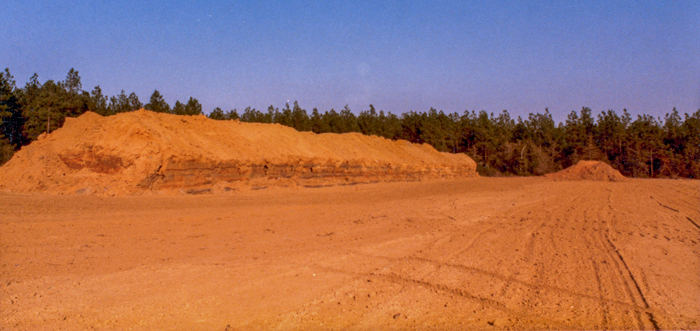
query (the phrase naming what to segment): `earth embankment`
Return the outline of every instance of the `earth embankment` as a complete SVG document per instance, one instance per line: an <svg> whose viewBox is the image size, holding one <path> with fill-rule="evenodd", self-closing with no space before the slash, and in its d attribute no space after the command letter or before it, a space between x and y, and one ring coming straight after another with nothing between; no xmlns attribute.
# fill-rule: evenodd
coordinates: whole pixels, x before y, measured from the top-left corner
<svg viewBox="0 0 700 331"><path fill-rule="evenodd" d="M465 155L441 153L425 143L421 145L353 133L345 134L318 134L302 132L276 124L243 123L236 121L215 121L202 116L177 116L140 110L109 117L103 117L89 112L77 118L67 118L64 127L24 147L3 168L0 178L0 189L21 192L80 193L104 195L132 194L142 192L169 192L198 193L235 190L240 187L258 187L270 185L289 186L320 186L387 181L396 181L477 176L475 162Z"/></svg>

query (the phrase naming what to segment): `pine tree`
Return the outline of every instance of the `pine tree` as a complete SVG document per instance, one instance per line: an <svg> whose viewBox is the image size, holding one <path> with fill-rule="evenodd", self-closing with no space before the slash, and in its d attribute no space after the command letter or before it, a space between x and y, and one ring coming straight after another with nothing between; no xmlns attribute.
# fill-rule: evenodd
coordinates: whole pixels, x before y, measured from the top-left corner
<svg viewBox="0 0 700 331"><path fill-rule="evenodd" d="M23 128L25 120L22 114L22 109L14 78L10 73L9 69L5 69L4 73L0 72L0 139L2 139L13 148L19 148L28 142L23 134Z"/></svg>
<svg viewBox="0 0 700 331"><path fill-rule="evenodd" d="M237 109L233 109L225 113L225 119L232 120L239 120L240 118L239 114L237 113Z"/></svg>
<svg viewBox="0 0 700 331"><path fill-rule="evenodd" d="M171 113L177 115L185 115L185 105L179 101L177 99L176 101L170 112Z"/></svg>
<svg viewBox="0 0 700 331"><path fill-rule="evenodd" d="M268 111L264 114L261 113L263 112L259 112L260 116L260 118L259 122L264 123L276 123L275 120L279 115L279 109L275 108L271 105L270 105L267 110Z"/></svg>
<svg viewBox="0 0 700 331"><path fill-rule="evenodd" d="M356 116L352 112L347 104L340 113L341 125L341 133L354 132L360 132L359 125L358 127Z"/></svg>
<svg viewBox="0 0 700 331"><path fill-rule="evenodd" d="M365 135L380 135L380 125L378 115L373 105L369 104L370 109L365 111L360 112L359 116L357 118L357 123L361 133Z"/></svg>
<svg viewBox="0 0 700 331"><path fill-rule="evenodd" d="M384 110L380 110L378 118L380 123L380 136L385 138L394 140L399 139L398 137L401 125L398 116L390 112L385 115L383 111Z"/></svg>
<svg viewBox="0 0 700 331"><path fill-rule="evenodd" d="M191 97L190 97L187 103L184 108L184 115L188 115L192 116L197 115L201 115L202 113L202 107L198 100Z"/></svg>
<svg viewBox="0 0 700 331"><path fill-rule="evenodd" d="M171 112L170 106L167 104L158 90L155 90L151 96L148 104L145 105L144 108L155 112L167 113Z"/></svg>
<svg viewBox="0 0 700 331"><path fill-rule="evenodd" d="M141 103L137 95L133 92L129 95L128 99L129 111L132 111L141 109L145 106Z"/></svg>
<svg viewBox="0 0 700 331"><path fill-rule="evenodd" d="M218 120L223 120L227 119L223 111L218 107L216 107L207 117L211 119Z"/></svg>
<svg viewBox="0 0 700 331"><path fill-rule="evenodd" d="M286 103L284 108L283 108L281 112L276 112L272 121L273 123L277 123L286 126L293 127L292 113L292 109L290 107L289 103Z"/></svg>
<svg viewBox="0 0 700 331"><path fill-rule="evenodd" d="M684 147L682 151L683 165L684 171L683 176L690 178L700 178L700 108L697 111L690 115L686 113L685 116L684 122L681 127L682 134L684 143Z"/></svg>
<svg viewBox="0 0 700 331"><path fill-rule="evenodd" d="M311 131L311 125L310 120L306 111L299 106L297 101L295 101L294 104L291 115L291 121L292 127L299 131Z"/></svg>
<svg viewBox="0 0 700 331"><path fill-rule="evenodd" d="M660 160L658 159L660 155L659 150L661 146L661 132L658 123L654 117L647 115L639 115L637 119L632 123L630 128L632 135L635 139L633 143L634 159L634 177L654 177L656 171L660 166Z"/></svg>
<svg viewBox="0 0 700 331"><path fill-rule="evenodd" d="M48 131L53 131L63 123L58 122L62 116L61 111L61 105L65 100L65 91L60 84L56 84L53 80L48 80L32 93L25 93L23 103L23 116L26 120L24 126L24 132L27 137L33 141L41 134ZM27 86L27 90L34 90L34 87Z"/></svg>
<svg viewBox="0 0 700 331"><path fill-rule="evenodd" d="M82 90L82 86L81 79L78 72L71 68L68 73L65 82L64 80L66 90L70 93L73 94L77 94L81 92Z"/></svg>
<svg viewBox="0 0 700 331"><path fill-rule="evenodd" d="M317 108L313 108L311 118L310 117L311 125L311 131L318 134L321 133L326 133L331 131L330 127L327 122L325 122L323 117L319 112Z"/></svg>
<svg viewBox="0 0 700 331"><path fill-rule="evenodd" d="M100 87L98 84L93 90L90 95L88 105L88 109L94 112L103 116L111 115L109 112L107 104L107 97L103 95Z"/></svg>
<svg viewBox="0 0 700 331"><path fill-rule="evenodd" d="M326 123L329 129L328 133L329 132L336 133L344 133L343 124L339 114L332 108L331 110L324 113L322 117L324 122Z"/></svg>
<svg viewBox="0 0 700 331"><path fill-rule="evenodd" d="M119 113L127 112L132 110L130 105L129 100L124 91L123 89L119 95L110 97L108 106L107 107L107 114L111 115Z"/></svg>

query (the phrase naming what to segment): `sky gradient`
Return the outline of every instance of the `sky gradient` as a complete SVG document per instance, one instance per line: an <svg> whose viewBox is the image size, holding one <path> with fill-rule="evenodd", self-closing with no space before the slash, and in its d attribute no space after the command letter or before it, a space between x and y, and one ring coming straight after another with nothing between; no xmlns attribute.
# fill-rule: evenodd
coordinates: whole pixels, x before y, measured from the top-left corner
<svg viewBox="0 0 700 331"><path fill-rule="evenodd" d="M135 92L144 104L156 88L171 106L192 96L200 101L206 114L214 108L242 110L249 105L264 111L270 104L280 108L296 100L304 109L339 110L347 104L356 114L373 104L375 108L399 114L408 111L426 111L431 107L445 111L484 110L497 113L505 109L517 117L549 108L556 121L563 121L569 112L588 105L596 113L609 109L661 116L675 107L682 113L700 110L700 1L435 1L415 2L397 1L352 3L347 1L242 1L229 4L218 1L149 2L125 1L116 4L87 1L4 1L0 5L2 16L0 66L9 68L20 87L36 72L40 81L63 80L71 67L79 71L85 91L99 84L106 95Z"/></svg>

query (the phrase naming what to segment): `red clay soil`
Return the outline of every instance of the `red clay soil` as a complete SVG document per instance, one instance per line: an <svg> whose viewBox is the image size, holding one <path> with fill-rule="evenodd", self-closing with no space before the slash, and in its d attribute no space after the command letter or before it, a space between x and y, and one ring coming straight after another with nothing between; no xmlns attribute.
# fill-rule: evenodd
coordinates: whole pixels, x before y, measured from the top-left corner
<svg viewBox="0 0 700 331"><path fill-rule="evenodd" d="M584 181L554 181L541 178L483 178L385 183L318 188L280 187L212 195L156 195L112 197L0 192L0 330L386 330L700 329L700 195L698 181L630 179L624 182Z"/></svg>
<svg viewBox="0 0 700 331"><path fill-rule="evenodd" d="M623 181L627 179L621 173L605 163L598 161L590 161L582 160L575 165L555 173L545 175L545 177L555 180L585 180L608 181Z"/></svg>
<svg viewBox="0 0 700 331"><path fill-rule="evenodd" d="M164 192L202 193L232 191L242 187L289 186L320 186L388 181L418 180L428 178L476 177L476 163L465 155L441 153L425 143L421 145L353 133L345 134L317 134L297 131L282 125L242 123L235 121L215 121L202 116L179 116L141 110L108 117L89 112L77 118L67 118L64 127L21 149L0 171L0 189L23 192L76 193L80 194L117 195L151 192Z"/></svg>

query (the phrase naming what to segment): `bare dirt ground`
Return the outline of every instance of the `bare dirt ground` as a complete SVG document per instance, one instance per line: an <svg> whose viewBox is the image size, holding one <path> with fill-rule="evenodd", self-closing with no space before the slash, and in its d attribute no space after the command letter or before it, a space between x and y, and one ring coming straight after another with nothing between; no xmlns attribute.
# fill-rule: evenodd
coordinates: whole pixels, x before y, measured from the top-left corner
<svg viewBox="0 0 700 331"><path fill-rule="evenodd" d="M542 178L474 178L406 183L385 183L319 188L244 190L225 195L139 196L109 197L0 193L0 330L59 330L114 329L127 330L348 329L700 329L700 182L685 180L628 180L623 182L555 181Z"/></svg>

